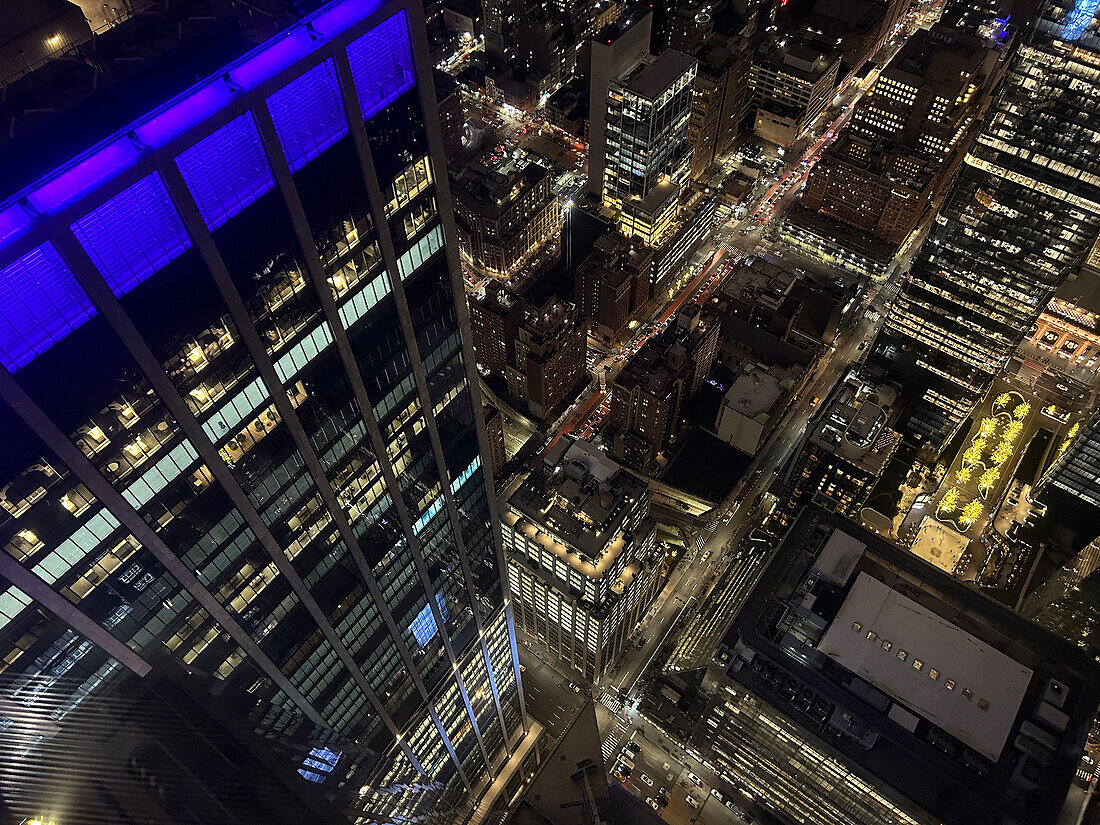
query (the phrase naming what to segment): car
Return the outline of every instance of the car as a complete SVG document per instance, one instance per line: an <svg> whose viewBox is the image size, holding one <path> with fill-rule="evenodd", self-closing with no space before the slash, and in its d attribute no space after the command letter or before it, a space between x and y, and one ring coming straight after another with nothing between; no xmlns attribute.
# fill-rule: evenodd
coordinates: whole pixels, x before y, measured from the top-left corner
<svg viewBox="0 0 1100 825"><path fill-rule="evenodd" d="M581 692L581 688L573 682L568 683L569 688L573 690L576 694Z"/></svg>
<svg viewBox="0 0 1100 825"><path fill-rule="evenodd" d="M744 822L750 825L754 822L753 817L744 811L737 811L738 815L742 822Z"/></svg>
<svg viewBox="0 0 1100 825"><path fill-rule="evenodd" d="M697 809L700 807L699 802L689 795L685 797L685 802L691 807Z"/></svg>
<svg viewBox="0 0 1100 825"><path fill-rule="evenodd" d="M710 793L713 797L719 801L723 801L723 794L716 788L712 788Z"/></svg>
<svg viewBox="0 0 1100 825"><path fill-rule="evenodd" d="M819 403L820 399L818 396L814 396L810 403L810 406L813 407L817 405Z"/></svg>
<svg viewBox="0 0 1100 825"><path fill-rule="evenodd" d="M698 786L702 786L702 780L696 775L692 772L689 772L688 777L690 781L694 784Z"/></svg>
<svg viewBox="0 0 1100 825"><path fill-rule="evenodd" d="M639 780L644 784L649 785L653 784L652 780L644 773L639 775Z"/></svg>
<svg viewBox="0 0 1100 825"><path fill-rule="evenodd" d="M651 797L647 797L645 801L649 806L655 810L658 810L660 807L655 799Z"/></svg>
<svg viewBox="0 0 1100 825"><path fill-rule="evenodd" d="M629 741L625 747L633 754L637 754L640 749L640 744L635 741Z"/></svg>
<svg viewBox="0 0 1100 825"><path fill-rule="evenodd" d="M520 666L520 670L521 672L525 672L526 671L526 667L525 666L521 664Z"/></svg>

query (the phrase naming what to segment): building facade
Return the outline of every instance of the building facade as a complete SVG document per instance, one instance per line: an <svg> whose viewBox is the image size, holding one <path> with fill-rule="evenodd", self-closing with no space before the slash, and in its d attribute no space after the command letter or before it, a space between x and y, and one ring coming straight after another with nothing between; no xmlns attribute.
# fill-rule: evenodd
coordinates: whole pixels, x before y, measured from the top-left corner
<svg viewBox="0 0 1100 825"><path fill-rule="evenodd" d="M822 410L800 445L786 477L787 497L776 513L779 525L784 529L794 522L803 508L811 503L857 521L861 509L885 470L900 440L900 436L889 427L892 402L897 399L893 388L881 386L854 371L840 383L822 406Z"/></svg>
<svg viewBox="0 0 1100 825"><path fill-rule="evenodd" d="M562 406L587 376L587 326L579 316L574 305L551 299L541 307L527 306L515 340L513 361L506 370L509 394L515 399L526 404L527 412L539 420L545 419Z"/></svg>
<svg viewBox="0 0 1100 825"><path fill-rule="evenodd" d="M649 515L649 494L646 484L620 467L586 442L562 439L500 509L517 627L538 640L586 678L598 683L609 670L656 594L660 570L655 543L656 522Z"/></svg>
<svg viewBox="0 0 1100 825"><path fill-rule="evenodd" d="M700 60L695 85L689 129L689 138L693 147L692 176L699 179L708 168L728 152L738 134L745 109L749 70L753 52L749 38L713 36L695 50L688 53L697 54Z"/></svg>
<svg viewBox="0 0 1100 825"><path fill-rule="evenodd" d="M514 169L504 174L478 166L466 167L452 182L455 201L455 213L462 253L476 266L495 276L511 276L547 243L556 243L561 227L561 209L550 185L552 176L546 168L536 163L531 163L522 169Z"/></svg>
<svg viewBox="0 0 1100 825"><path fill-rule="evenodd" d="M833 50L821 48L813 44L772 34L761 40L753 56L749 76L749 108L754 112L754 131L760 138L785 147L795 142L825 109L835 90L840 64L840 54Z"/></svg>
<svg viewBox="0 0 1100 825"><path fill-rule="evenodd" d="M455 236L421 9L417 3L334 2L180 93L122 125L93 121L62 165L44 174L6 164L0 220L0 429L3 433L0 556L0 692L31 710L4 733L5 746L19 746L19 724L47 721L64 729L67 713L104 694L125 674L146 675L158 650L201 675L253 730L271 741L304 741L327 754L299 764L301 779L344 795L349 821L463 820L522 738L525 721L486 456L486 441L456 254Z"/></svg>
<svg viewBox="0 0 1100 825"><path fill-rule="evenodd" d="M525 314L525 304L522 298L509 290L499 282L491 281L486 287L483 294L471 294L468 300L473 342L478 365L494 375L503 376L514 359L516 339Z"/></svg>
<svg viewBox="0 0 1100 825"><path fill-rule="evenodd" d="M710 372L719 349L720 323L716 315L689 306L682 309L674 326L648 341L621 370L612 384L608 423L615 456L630 468L648 472L652 469L658 453L666 448L679 429L683 405L699 388Z"/></svg>
<svg viewBox="0 0 1100 825"><path fill-rule="evenodd" d="M575 296L580 315L586 319L593 334L609 343L624 335L634 314L647 305L650 295L650 281L653 262L653 250L617 236L606 236L597 240L592 253L576 269L574 274Z"/></svg>
<svg viewBox="0 0 1100 825"><path fill-rule="evenodd" d="M656 246L673 230L681 189L689 178L691 163L691 145L688 134L697 64L693 58L671 50L654 59L650 56L628 73L611 80L607 96L605 157L604 162L603 203L618 213L619 231L627 237L638 237L649 246Z"/></svg>
<svg viewBox="0 0 1100 825"><path fill-rule="evenodd" d="M1099 103L1093 65L1100 55L1092 7L1045 1L1007 71L984 123L888 316L872 351L906 376L906 389L917 397L907 428L913 438L938 450L960 426L1026 335L1058 286L1083 263L1100 230L1100 162L1090 148L1100 136L1090 123ZM1067 96L1078 102L1072 107L1063 103Z"/></svg>

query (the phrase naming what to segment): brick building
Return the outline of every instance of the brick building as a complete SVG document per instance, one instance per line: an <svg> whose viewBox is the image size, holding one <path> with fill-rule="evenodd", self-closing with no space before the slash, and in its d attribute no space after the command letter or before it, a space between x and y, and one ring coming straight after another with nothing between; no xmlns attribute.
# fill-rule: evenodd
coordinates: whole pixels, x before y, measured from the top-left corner
<svg viewBox="0 0 1100 825"><path fill-rule="evenodd" d="M579 314L586 319L593 334L610 343L624 333L633 314L647 303L650 296L650 278L654 255L652 250L642 244L626 240L617 235L600 237L596 242L594 250L575 272L575 297Z"/></svg>

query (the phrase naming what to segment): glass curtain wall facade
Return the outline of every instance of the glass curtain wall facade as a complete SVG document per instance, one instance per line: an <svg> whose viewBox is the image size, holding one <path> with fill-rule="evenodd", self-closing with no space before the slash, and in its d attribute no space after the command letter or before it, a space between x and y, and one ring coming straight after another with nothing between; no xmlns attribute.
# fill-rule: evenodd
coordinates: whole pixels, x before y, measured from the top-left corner
<svg viewBox="0 0 1100 825"><path fill-rule="evenodd" d="M372 772L348 801L350 821L383 822L432 814L439 821L461 821L516 747L526 726L491 483L482 459L486 443L457 264L454 230L420 5L343 0L321 10L0 205L0 573L0 730L19 728L2 710L14 701L56 724L123 673L146 674L164 649L190 669L212 675L219 690L264 737L304 738L329 754L302 764L303 781L341 781L373 754Z"/></svg>
<svg viewBox="0 0 1100 825"><path fill-rule="evenodd" d="M672 206L666 225L675 217L675 198L690 173L692 146L687 138L694 82L697 71L696 60L675 52L667 52L653 62L610 82L607 101L606 149L603 185L604 204L621 212L620 228L628 237L638 233L649 243L655 242L657 234L649 221L637 221L630 215L663 183L673 185L665 199ZM635 221L646 226L634 227Z"/></svg>
<svg viewBox="0 0 1100 825"><path fill-rule="evenodd" d="M877 340L874 352L896 363L920 396L908 429L923 442L939 448L963 422L1029 330L1059 284L1080 265L1100 231L1100 159L1094 149L1100 138L1100 39L1095 18L1096 0L1081 0L1077 4L1044 2L999 88L985 124L968 154Z"/></svg>

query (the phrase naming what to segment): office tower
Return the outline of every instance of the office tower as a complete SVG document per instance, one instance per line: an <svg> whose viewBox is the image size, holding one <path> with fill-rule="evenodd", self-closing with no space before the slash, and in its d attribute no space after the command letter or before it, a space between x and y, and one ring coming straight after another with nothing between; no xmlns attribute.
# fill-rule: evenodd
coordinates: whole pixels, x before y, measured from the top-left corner
<svg viewBox="0 0 1100 825"><path fill-rule="evenodd" d="M489 457L494 477L502 469L507 459L505 441L503 415L496 407L487 405L483 408L486 425Z"/></svg>
<svg viewBox="0 0 1100 825"><path fill-rule="evenodd" d="M587 679L598 683L613 665L628 638L656 594L661 562L655 544L656 523L649 514L649 493L645 483L624 470L587 442L561 439L500 509L517 628L537 639Z"/></svg>
<svg viewBox="0 0 1100 825"><path fill-rule="evenodd" d="M738 134L744 113L752 54L751 42L748 38L713 36L694 53L700 58L692 106L689 135L693 147L692 176L699 179L710 165L723 157L730 149Z"/></svg>
<svg viewBox="0 0 1100 825"><path fill-rule="evenodd" d="M719 771L788 819L810 825L903 823L907 825L1004 825L1021 822L1050 825L1058 821L1100 693L1097 665L1087 654L881 538L834 515L810 507L790 529L719 647L724 671L706 722L692 742Z"/></svg>
<svg viewBox="0 0 1100 825"><path fill-rule="evenodd" d="M515 342L525 315L525 304L521 296L506 288L500 281L490 281L482 292L469 294L469 311L474 349L478 365L491 374L502 377L509 366L514 362Z"/></svg>
<svg viewBox="0 0 1100 825"><path fill-rule="evenodd" d="M783 147L789 146L799 139L827 106L835 90L841 58L838 52L798 38L774 33L762 40L753 56L749 74L749 111L754 111L754 131L757 136Z"/></svg>
<svg viewBox="0 0 1100 825"><path fill-rule="evenodd" d="M461 291L451 207L419 3L341 0L215 69L193 86L188 64L104 88L63 118L0 148L4 187L0 210L0 416L2 420L0 598L3 716L17 703L31 720L64 728L69 713L111 692L122 675L149 673L159 651L210 682L210 692L269 741L306 744L298 772L326 793L345 795L348 819L388 822L426 816L460 822L515 748L525 724L485 456L486 442ZM8 724L0 748L22 741ZM50 743L33 739L23 762Z"/></svg>
<svg viewBox="0 0 1100 825"><path fill-rule="evenodd" d="M1100 542L1094 540L1081 549L1065 564L1051 575L1050 579L1027 596L1020 608L1021 614L1066 640L1089 651L1093 656L1100 655L1100 614L1097 609L1100 598Z"/></svg>
<svg viewBox="0 0 1100 825"><path fill-rule="evenodd" d="M824 402L816 419L811 423L786 476L787 495L776 514L782 528L793 523L803 508L812 503L857 521L861 509L884 472L900 440L900 435L888 426L897 411L892 408L898 394L893 388L878 384L873 378L854 369Z"/></svg>
<svg viewBox="0 0 1100 825"><path fill-rule="evenodd" d="M1092 64L1100 55L1100 43L1092 33L1094 5L1045 2L999 86L984 125L970 149L875 343L874 354L891 362L906 379L906 389L915 396L915 408L907 426L914 438L938 450L969 414L1029 330L1056 288L1082 264L1100 229L1100 162L1092 148L1100 137L1091 121L1099 108L1089 91L1096 87Z"/></svg>
<svg viewBox="0 0 1100 825"><path fill-rule="evenodd" d="M842 64L841 82L850 77L868 61L874 58L888 41L909 6L904 0L786 0L775 5L775 23L780 32L809 38L822 44L828 44L839 52Z"/></svg>
<svg viewBox="0 0 1100 825"><path fill-rule="evenodd" d="M588 191L599 197L603 196L607 152L608 98L612 80L636 67L649 50L652 31L652 13L646 13L635 20L609 26L593 38L591 45L589 96Z"/></svg>
<svg viewBox="0 0 1100 825"><path fill-rule="evenodd" d="M810 173L801 203L804 208L815 210L897 247L907 238L958 164L986 95L997 76L1004 50L996 50L980 37L937 24L931 31L919 29L878 76L873 87L856 106L844 134L823 155Z"/></svg>
<svg viewBox="0 0 1100 825"><path fill-rule="evenodd" d="M1073 435L1063 440L1054 462L1036 486L1031 497L1055 512L1058 524L1073 530L1079 537L1078 546L1093 542L1100 534L1100 411L1093 413L1090 419L1074 426Z"/></svg>
<svg viewBox="0 0 1100 825"><path fill-rule="evenodd" d="M692 145L687 139L697 61L679 52L668 50L655 59L647 55L635 69L611 79L606 100L606 136L603 187L603 203L617 212L619 231L628 238L636 236L652 248L658 246L674 228L681 192L690 174Z"/></svg>
<svg viewBox="0 0 1100 825"><path fill-rule="evenodd" d="M551 174L545 166L531 162L521 169L513 167L502 173L477 164L466 167L452 180L456 222L462 254L477 268L493 275L509 277L515 274L537 253L549 244L557 244L561 228L561 208L551 188Z"/></svg>
<svg viewBox="0 0 1100 825"><path fill-rule="evenodd" d="M515 57L517 44L515 37L517 22L522 15L523 7L519 0L482 0L482 23L485 52L492 57L508 62Z"/></svg>

